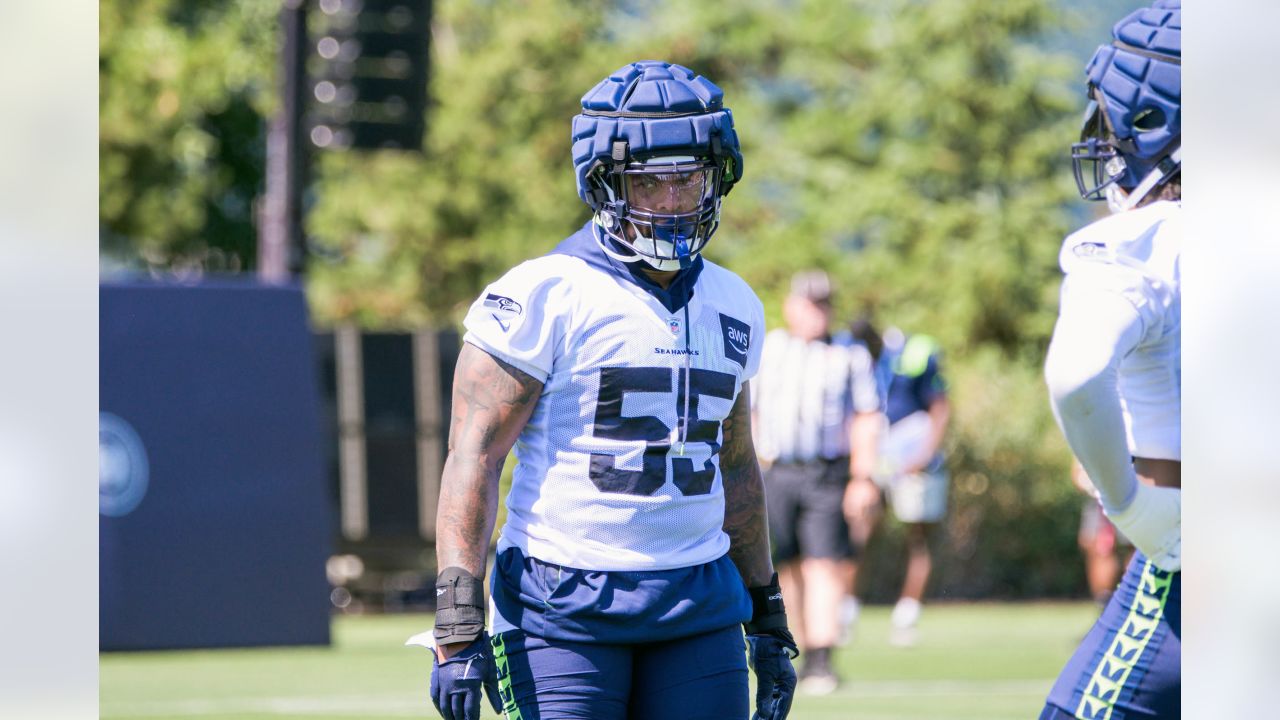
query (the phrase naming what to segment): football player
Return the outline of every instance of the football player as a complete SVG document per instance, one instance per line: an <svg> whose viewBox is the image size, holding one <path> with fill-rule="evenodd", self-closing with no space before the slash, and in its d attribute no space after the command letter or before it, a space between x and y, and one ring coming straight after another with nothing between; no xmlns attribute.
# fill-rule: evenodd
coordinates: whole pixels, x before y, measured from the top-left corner
<svg viewBox="0 0 1280 720"><path fill-rule="evenodd" d="M1182 237L1180 194L1180 0L1157 0L1151 7L1133 12L1114 26L1112 43L1098 48L1087 68L1089 103L1082 140L1072 147L1073 165L1083 198L1107 200L1114 213L1067 237L1059 259L1065 274L1058 317L1046 363L1046 374L1053 410L1071 448L1087 472L1107 516L1138 550L1103 614L1069 662L1048 697L1041 720L1076 719L1180 718L1180 248Z"/></svg>
<svg viewBox="0 0 1280 720"><path fill-rule="evenodd" d="M437 658L431 680L432 699L446 720L477 719L483 690L507 718L746 718L750 712L748 665L757 673L756 718L785 718L797 680L790 661L796 654L771 561L762 484L751 437L748 382L758 369L764 324L761 302L743 280L700 255L718 225L722 199L742 177L743 163L731 115L718 86L682 66L647 60L622 67L587 93L572 126L572 152L579 194L594 212L591 220L544 257L524 262L485 289L471 307L454 381L452 420L438 513ZM482 589L503 461L514 445L517 460L487 599Z"/></svg>

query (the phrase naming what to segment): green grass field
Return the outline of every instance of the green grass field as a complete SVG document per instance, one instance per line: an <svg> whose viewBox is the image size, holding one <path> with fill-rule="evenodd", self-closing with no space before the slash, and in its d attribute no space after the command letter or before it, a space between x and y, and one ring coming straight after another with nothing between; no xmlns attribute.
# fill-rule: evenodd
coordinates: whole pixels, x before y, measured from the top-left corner
<svg viewBox="0 0 1280 720"><path fill-rule="evenodd" d="M402 646L408 636L432 626L429 615L336 617L333 647L101 654L100 659L100 718L186 718L254 720L437 717L426 696L431 657L424 648ZM888 607L865 608L855 641L837 655L838 669L846 683L833 694L821 697L797 696L791 719L909 720L1035 718L1053 678L1096 615L1091 603L1048 603L1040 604L934 604L927 606L920 626L920 644L905 650L888 645Z"/></svg>

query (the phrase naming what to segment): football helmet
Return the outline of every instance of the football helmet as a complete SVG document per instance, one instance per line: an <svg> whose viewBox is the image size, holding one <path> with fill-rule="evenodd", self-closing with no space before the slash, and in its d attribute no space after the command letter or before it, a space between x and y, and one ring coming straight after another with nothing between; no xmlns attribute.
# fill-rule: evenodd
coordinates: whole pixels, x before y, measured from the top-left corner
<svg viewBox="0 0 1280 720"><path fill-rule="evenodd" d="M1086 68L1090 102L1085 114L1080 141L1071 146L1074 176L1083 199L1109 201L1115 210L1132 208L1180 172L1181 25L1180 0L1155 0L1153 6L1132 12L1113 27L1113 43L1099 47Z"/></svg>
<svg viewBox="0 0 1280 720"><path fill-rule="evenodd" d="M573 158L579 195L594 210L597 242L608 255L624 262L642 261L659 270L673 270L690 265L718 227L721 199L742 176L742 159L730 109L723 107L723 92L715 84L680 65L657 61L640 61L618 69L582 97L582 111L572 122Z"/></svg>

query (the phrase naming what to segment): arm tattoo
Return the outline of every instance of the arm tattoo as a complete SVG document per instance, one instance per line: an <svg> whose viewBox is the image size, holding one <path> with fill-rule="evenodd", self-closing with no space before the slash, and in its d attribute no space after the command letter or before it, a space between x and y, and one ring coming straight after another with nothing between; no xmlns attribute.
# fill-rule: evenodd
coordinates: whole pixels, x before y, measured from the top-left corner
<svg viewBox="0 0 1280 720"><path fill-rule="evenodd" d="M500 470L508 453L530 417L541 395L543 383L471 344L464 344L455 369L448 453L441 481L436 540L438 568L460 567L478 578L484 578L486 557L496 517Z"/></svg>
<svg viewBox="0 0 1280 720"><path fill-rule="evenodd" d="M723 422L723 443L720 454L720 463L725 495L725 515L723 527L731 542L729 553L748 588L768 584L773 574L762 477L752 441L748 386L745 382L729 415Z"/></svg>

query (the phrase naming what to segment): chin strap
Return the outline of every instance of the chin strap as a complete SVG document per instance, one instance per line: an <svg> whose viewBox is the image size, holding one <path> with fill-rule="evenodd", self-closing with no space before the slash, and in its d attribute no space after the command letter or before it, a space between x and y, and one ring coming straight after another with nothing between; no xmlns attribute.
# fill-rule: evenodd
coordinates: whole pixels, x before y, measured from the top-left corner
<svg viewBox="0 0 1280 720"><path fill-rule="evenodd" d="M617 241L607 234L608 220L602 217L602 213L597 213L593 218L593 237L600 249L609 257L617 261L625 263L642 262L652 268L662 271L672 271L690 267L696 255L688 253L688 246L685 242L685 255L677 259L661 260L656 260L641 254L623 243ZM676 267L664 267L663 263L676 263ZM631 254L626 254L622 249L629 250Z"/></svg>
<svg viewBox="0 0 1280 720"><path fill-rule="evenodd" d="M598 212L593 218L593 237L600 248L607 256L620 262L627 263L643 260L643 256L632 250L630 255L620 252L617 246L604 234L605 221Z"/></svg>
<svg viewBox="0 0 1280 720"><path fill-rule="evenodd" d="M1134 208L1145 199L1147 195L1161 183L1180 170L1181 162L1181 148L1180 146L1159 162L1128 195L1123 204L1123 210L1129 210Z"/></svg>

